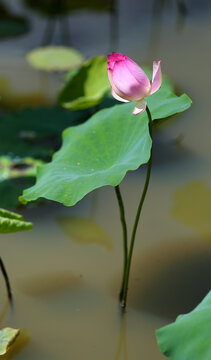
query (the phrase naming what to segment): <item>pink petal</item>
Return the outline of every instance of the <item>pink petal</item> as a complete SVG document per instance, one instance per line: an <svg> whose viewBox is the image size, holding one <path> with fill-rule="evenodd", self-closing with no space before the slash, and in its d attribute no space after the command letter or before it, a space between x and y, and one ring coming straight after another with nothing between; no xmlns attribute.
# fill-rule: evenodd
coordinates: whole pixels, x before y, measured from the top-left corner
<svg viewBox="0 0 211 360"><path fill-rule="evenodd" d="M126 64L128 69L131 73L145 90L144 89L145 94L144 96L146 96L146 94L150 92L151 88L151 85L149 80L147 76L140 66L138 65L133 61L129 58L125 56L125 62Z"/></svg>
<svg viewBox="0 0 211 360"><path fill-rule="evenodd" d="M161 86L162 81L161 64L161 60L158 60L153 62L153 72L152 81L151 94L152 94L159 90Z"/></svg>
<svg viewBox="0 0 211 360"><path fill-rule="evenodd" d="M126 57L125 55L118 53L113 52L112 55L108 55L107 57L108 61L108 69L113 70L113 67L116 61L124 61Z"/></svg>
<svg viewBox="0 0 211 360"><path fill-rule="evenodd" d="M123 102L127 102L129 101L125 99L116 94L114 89L112 87L111 89L111 93L114 98L119 101Z"/></svg>
<svg viewBox="0 0 211 360"><path fill-rule="evenodd" d="M112 70L108 68L107 70L108 72L108 77L110 82L111 88L116 93L114 94L120 97L120 98L124 99L126 95L124 93L120 92L118 88L115 85L113 81L113 72ZM125 99L125 100L129 101L126 99ZM115 97L113 94L112 95Z"/></svg>
<svg viewBox="0 0 211 360"><path fill-rule="evenodd" d="M146 106L147 104L145 99L143 99L137 102L135 107L133 111L133 114L136 115L142 113L146 108Z"/></svg>
<svg viewBox="0 0 211 360"><path fill-rule="evenodd" d="M133 65L132 61L119 61L114 64L112 74L113 87L118 95L128 100L133 101L137 101L141 99L149 94L151 88L150 83L145 73L141 69L139 74L137 68L139 68L137 64ZM142 79L140 74L144 74Z"/></svg>

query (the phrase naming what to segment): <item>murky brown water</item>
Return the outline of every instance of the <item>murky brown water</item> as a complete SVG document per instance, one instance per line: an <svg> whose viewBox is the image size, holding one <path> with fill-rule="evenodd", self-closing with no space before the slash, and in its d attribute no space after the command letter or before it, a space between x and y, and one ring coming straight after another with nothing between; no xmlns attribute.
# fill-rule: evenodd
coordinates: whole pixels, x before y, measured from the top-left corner
<svg viewBox="0 0 211 360"><path fill-rule="evenodd" d="M118 209L113 188L107 187L89 195L73 208L67 208L51 203L24 211L24 216L34 223L34 231L1 236L1 255L5 262L11 279L15 302L14 311L8 310L1 323L2 327L8 325L25 329L13 350L4 359L58 360L69 359L111 360L164 359L157 348L154 330L176 318L177 314L190 311L210 289L211 253L211 230L210 215L211 211L210 116L210 101L209 80L211 51L210 46L211 19L204 16L200 18L189 17L182 31L176 33L174 24L167 14L163 22L159 45L153 58L157 56L163 58L163 69L194 101L192 108L176 119L160 127L154 134L154 163L150 186L137 236L131 278L127 314L121 323L117 300L122 268L122 243ZM19 91L19 84L23 92L30 88L39 92L40 80L36 73L26 66L23 55L16 53L15 60L11 58L11 49L0 58L0 81L4 77L13 84L13 93ZM127 209L128 224L131 229L138 201L138 194L144 183L144 169L127 175L121 186ZM138 60L142 54L135 40L130 45L128 55ZM55 84L55 77L43 80L50 98L57 90L49 84ZM0 279L1 296L0 305L4 310L4 282ZM145 43L143 50L146 59L148 50ZM24 81L16 82L24 72ZM125 51L126 46L122 45L121 52Z"/></svg>

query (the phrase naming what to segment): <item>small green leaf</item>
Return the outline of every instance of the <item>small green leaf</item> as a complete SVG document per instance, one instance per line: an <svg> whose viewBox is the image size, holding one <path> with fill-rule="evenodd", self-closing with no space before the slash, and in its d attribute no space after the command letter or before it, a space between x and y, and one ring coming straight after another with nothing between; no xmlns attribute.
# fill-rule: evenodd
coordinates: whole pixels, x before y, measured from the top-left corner
<svg viewBox="0 0 211 360"><path fill-rule="evenodd" d="M175 322L156 331L158 344L163 354L171 360L209 360L211 352L211 343L210 339L211 329L211 290L200 304L191 312L185 315L179 316Z"/></svg>
<svg viewBox="0 0 211 360"><path fill-rule="evenodd" d="M72 48L61 46L47 46L45 47L37 48L33 50L27 55L27 59L31 66L35 68L40 70L51 71L63 71L72 69L81 65L84 61L83 57L79 52Z"/></svg>
<svg viewBox="0 0 211 360"><path fill-rule="evenodd" d="M0 209L0 233L10 233L27 230L31 230L33 227L34 226L30 223L25 221L23 217L20 215L1 208Z"/></svg>
<svg viewBox="0 0 211 360"><path fill-rule="evenodd" d="M75 70L68 75L67 81L60 93L58 98L59 102L62 106L66 108L75 110L88 108L96 105L100 103L100 102L109 91L110 93L110 84L108 79L107 70L107 59L103 56L100 56L93 58L86 62L77 70Z"/></svg>
<svg viewBox="0 0 211 360"><path fill-rule="evenodd" d="M151 140L148 129L148 121L146 113L136 116L132 115L132 111L134 104L128 104L118 105L98 112L85 123L76 127L66 129L63 133L63 144L61 149L54 156L52 162L38 168L37 184L33 187L24 191L23 197L27 202L42 197L60 202L68 206L73 205L91 191L102 186L109 185L116 186L121 182L128 170L134 170L149 160L151 145Z"/></svg>
<svg viewBox="0 0 211 360"><path fill-rule="evenodd" d="M8 351L9 347L13 344L17 337L20 333L20 331L19 329L15 329L7 327L1 330L0 331L0 355L4 355Z"/></svg>
<svg viewBox="0 0 211 360"><path fill-rule="evenodd" d="M70 239L80 245L84 245L95 244L102 246L109 252L112 248L112 240L107 234L94 220L90 218L68 217L62 216L64 217L58 217L57 220L62 229L67 235Z"/></svg>

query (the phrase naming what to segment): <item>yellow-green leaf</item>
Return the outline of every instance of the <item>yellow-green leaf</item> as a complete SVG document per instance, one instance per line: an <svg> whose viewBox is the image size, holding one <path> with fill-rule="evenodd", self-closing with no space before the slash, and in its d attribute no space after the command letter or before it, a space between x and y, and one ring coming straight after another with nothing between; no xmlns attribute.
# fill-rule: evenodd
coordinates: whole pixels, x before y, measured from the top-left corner
<svg viewBox="0 0 211 360"><path fill-rule="evenodd" d="M13 344L20 332L20 330L19 329L15 329L7 327L1 330L0 331L0 355L3 355L8 351L9 347Z"/></svg>
<svg viewBox="0 0 211 360"><path fill-rule="evenodd" d="M26 222L22 216L13 212L0 208L0 233L10 233L27 230L31 230L33 227L32 223L28 222Z"/></svg>
<svg viewBox="0 0 211 360"><path fill-rule="evenodd" d="M47 46L45 47L36 48L27 55L27 59L31 66L35 68L40 70L53 71L63 71L72 69L82 64L84 60L83 56L79 52L74 49L69 47L59 46Z"/></svg>

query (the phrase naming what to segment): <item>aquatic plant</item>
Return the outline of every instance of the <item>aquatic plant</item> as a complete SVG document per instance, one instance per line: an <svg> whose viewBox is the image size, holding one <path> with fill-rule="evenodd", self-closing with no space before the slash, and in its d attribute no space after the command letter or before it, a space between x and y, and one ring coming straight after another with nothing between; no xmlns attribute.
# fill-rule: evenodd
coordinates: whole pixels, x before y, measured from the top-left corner
<svg viewBox="0 0 211 360"><path fill-rule="evenodd" d="M146 108L149 124L149 132L151 138L152 136L152 117L145 98L151 95L159 90L162 82L161 65L161 60L153 62L153 71L151 83L144 71L134 62L126 56L118 53L112 53L112 55L108 55L108 68L107 66L109 80L111 85L111 92L114 98L122 102L136 101L136 105L132 113L136 115L142 113ZM127 230L124 207L119 187L116 187L116 193L120 210L120 214L123 230L124 254L124 267L121 291L120 292L120 301L122 308L126 307L128 287L131 264L134 245L138 224L141 212L148 188L149 184L152 162L152 149L151 147L150 155L144 188L137 211L133 228L129 250L128 251L127 234Z"/></svg>
<svg viewBox="0 0 211 360"><path fill-rule="evenodd" d="M129 276L135 237L141 211L149 183L152 159L152 126L154 121L165 118L188 109L192 102L186 94L178 96L173 93L173 87L164 75L159 92L161 81L160 61L154 63L154 70L152 77L149 70L145 70L147 75L130 60L126 60L131 63L136 75L131 75L136 83L136 95L124 93L124 88L117 89L116 85L121 86L114 81L115 93L119 96L123 95L127 103L113 106L99 110L84 123L74 127L70 127L64 130L62 147L54 155L52 161L47 164L38 167L36 185L23 191L23 196L19 199L24 203L41 198L57 201L67 206L73 206L87 194L95 189L108 185L114 187L118 200L123 231L124 259L124 267L122 285L120 293L120 301L123 308L126 304ZM106 71L106 58L100 57L90 60L78 69L68 74L66 83L59 95L59 101L64 107L75 110L96 107L108 93L110 86ZM135 219L129 251L127 241L127 230L124 212L124 207L119 185L128 171L135 170L148 162L148 168L144 188ZM135 111L138 115L134 116L133 111L135 105L133 101L143 100L147 96L147 106L144 112L144 106ZM136 80L137 71L144 80L140 88ZM127 71L127 83L129 75Z"/></svg>

